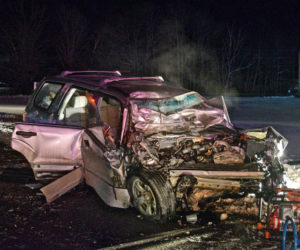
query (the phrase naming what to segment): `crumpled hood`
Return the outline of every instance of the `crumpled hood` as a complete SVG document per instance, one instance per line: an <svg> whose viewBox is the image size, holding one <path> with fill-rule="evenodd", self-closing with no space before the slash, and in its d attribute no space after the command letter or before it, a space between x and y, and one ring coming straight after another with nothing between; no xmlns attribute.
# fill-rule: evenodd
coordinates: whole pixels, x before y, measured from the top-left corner
<svg viewBox="0 0 300 250"><path fill-rule="evenodd" d="M213 107L205 103L201 103L201 108L197 109L189 108L191 109L185 109L175 113L169 114L164 114L160 112L145 108L138 108L137 104L132 104L132 121L136 130L138 131L142 131L146 134L149 134L163 132L182 132L194 130L197 131L201 131L215 125L222 125L229 128L232 128L232 125L225 119L224 110Z"/></svg>

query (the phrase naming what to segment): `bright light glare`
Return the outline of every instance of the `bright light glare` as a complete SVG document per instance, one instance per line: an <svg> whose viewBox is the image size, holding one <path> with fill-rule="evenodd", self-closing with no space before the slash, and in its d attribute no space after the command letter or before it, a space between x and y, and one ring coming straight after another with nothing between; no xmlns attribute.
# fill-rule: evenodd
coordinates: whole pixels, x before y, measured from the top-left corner
<svg viewBox="0 0 300 250"><path fill-rule="evenodd" d="M285 171L284 180L286 183L286 187L295 189L299 189L300 187L300 165L293 165L283 164Z"/></svg>
<svg viewBox="0 0 300 250"><path fill-rule="evenodd" d="M283 140L280 140L278 144L277 142L277 146L278 152L277 157L280 158L284 155L284 149Z"/></svg>

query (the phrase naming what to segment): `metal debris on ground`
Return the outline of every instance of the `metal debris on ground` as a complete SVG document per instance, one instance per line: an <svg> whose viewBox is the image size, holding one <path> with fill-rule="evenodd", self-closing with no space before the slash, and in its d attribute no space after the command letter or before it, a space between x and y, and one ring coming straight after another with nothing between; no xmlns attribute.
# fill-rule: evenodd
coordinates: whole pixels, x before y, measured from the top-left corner
<svg viewBox="0 0 300 250"><path fill-rule="evenodd" d="M29 183L25 184L25 187L27 187L34 190L34 189L38 189L42 187L43 185L40 183Z"/></svg>

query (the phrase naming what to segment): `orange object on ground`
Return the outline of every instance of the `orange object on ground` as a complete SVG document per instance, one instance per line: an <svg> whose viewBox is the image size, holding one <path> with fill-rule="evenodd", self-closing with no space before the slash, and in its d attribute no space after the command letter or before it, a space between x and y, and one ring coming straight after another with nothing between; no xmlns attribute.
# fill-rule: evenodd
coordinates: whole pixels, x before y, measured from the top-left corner
<svg viewBox="0 0 300 250"><path fill-rule="evenodd" d="M257 224L257 228L258 230L262 230L263 228L263 226L261 222L258 222Z"/></svg>
<svg viewBox="0 0 300 250"><path fill-rule="evenodd" d="M265 234L265 239L270 239L271 235L270 236L270 232L266 231Z"/></svg>

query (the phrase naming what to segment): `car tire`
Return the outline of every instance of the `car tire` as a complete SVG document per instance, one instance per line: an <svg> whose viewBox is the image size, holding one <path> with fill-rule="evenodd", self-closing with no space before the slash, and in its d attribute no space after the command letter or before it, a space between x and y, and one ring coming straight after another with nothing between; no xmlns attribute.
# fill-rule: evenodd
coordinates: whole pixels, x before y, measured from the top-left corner
<svg viewBox="0 0 300 250"><path fill-rule="evenodd" d="M146 219L157 222L163 223L174 218L175 214L176 205L176 201L174 192L173 192L171 184L167 181L165 177L159 173L152 173L144 171L141 171L131 176L128 181L128 189L131 199L133 205Z"/></svg>

